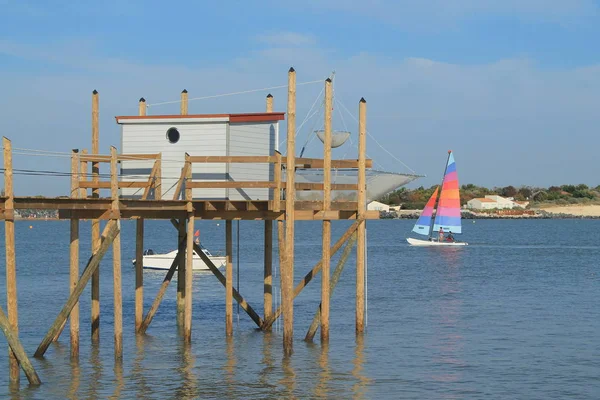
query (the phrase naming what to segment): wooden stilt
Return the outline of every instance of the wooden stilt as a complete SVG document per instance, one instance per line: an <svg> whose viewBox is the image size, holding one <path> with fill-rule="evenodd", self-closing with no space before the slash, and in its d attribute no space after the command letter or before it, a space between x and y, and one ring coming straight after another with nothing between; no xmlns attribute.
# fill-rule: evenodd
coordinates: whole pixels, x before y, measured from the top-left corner
<svg viewBox="0 0 600 400"><path fill-rule="evenodd" d="M181 115L187 115L188 113L188 92L185 88L181 93L181 98L180 111Z"/></svg>
<svg viewBox="0 0 600 400"><path fill-rule="evenodd" d="M192 200L193 196L191 188L186 185L185 194L187 202L187 208L188 213L187 222L186 261L185 301L184 324L184 340L187 344L191 342L192 309L192 288L193 270L194 218ZM192 168L189 156L186 152L186 162L189 166L187 170L187 183L192 179Z"/></svg>
<svg viewBox="0 0 600 400"><path fill-rule="evenodd" d="M181 263L181 259L185 261L185 253L186 237L185 233L178 245L178 252L167 273L152 305L142 323L139 330L140 333L145 333L156 313L160 304L176 270Z"/></svg>
<svg viewBox="0 0 600 400"><path fill-rule="evenodd" d="M365 165L366 161L366 101L362 97L359 103L359 139L358 150L359 156L357 206L358 220L360 224L358 228L357 247L356 298L356 333L360 334L364 332L365 316L365 257L366 235L366 222L365 218L366 204L366 169Z"/></svg>
<svg viewBox="0 0 600 400"><path fill-rule="evenodd" d="M177 277L177 321L179 325L183 326L185 303L186 264L186 260L183 256L179 258L177 269L178 276ZM182 242L186 236L186 230L185 221L182 217L178 223L178 242L182 244Z"/></svg>
<svg viewBox="0 0 600 400"><path fill-rule="evenodd" d="M26 354L18 338L17 332L13 328L1 306L0 309L0 328L4 333L12 353L14 354L18 365L20 364L31 386L32 385L40 385L41 383L38 375Z"/></svg>
<svg viewBox="0 0 600 400"><path fill-rule="evenodd" d="M285 237L286 247L285 262L281 269L281 283L283 312L284 316L283 345L285 355L291 355L293 351L293 302L294 298L293 293L294 271L294 235L295 217L294 212L295 204L295 136L296 98L296 74L294 69L290 68L288 75L287 131L287 155L286 160L287 164L286 173L286 208L285 213L286 225L285 223L286 233Z"/></svg>
<svg viewBox="0 0 600 400"><path fill-rule="evenodd" d="M84 160L80 161L80 165L81 181L87 181L88 167L88 162ZM80 191L80 195L79 193L80 198L87 198L87 189L81 186ZM83 149L80 154L84 156L88 154L88 150L87 149Z"/></svg>
<svg viewBox="0 0 600 400"><path fill-rule="evenodd" d="M70 293L72 294L79 279L79 219L70 219ZM70 353L72 359L78 359L79 355L79 302L77 302L71 311L70 316ZM77 150L74 150L72 156L71 196L73 198L78 198L80 193L79 184L79 176L78 172L80 168L79 161L77 154Z"/></svg>
<svg viewBox="0 0 600 400"><path fill-rule="evenodd" d="M232 297L233 291L233 274L232 255L233 251L232 240L232 221L227 219L226 224L226 294L226 302L225 300L226 308L226 336L233 336L233 301Z"/></svg>
<svg viewBox="0 0 600 400"><path fill-rule="evenodd" d="M320 271L322 266L322 259L305 275L303 279L295 288L293 294L294 298L298 296L304 288ZM358 222L354 222L348 229L332 247L330 252L332 258L342 246L356 230L358 226ZM282 307L278 307L271 318L269 320L265 320L261 328L265 330L272 326L276 319L281 315ZM280 248L281 246L281 240L280 242Z"/></svg>
<svg viewBox="0 0 600 400"><path fill-rule="evenodd" d="M266 220L264 230L264 282L263 293L264 291L263 304L264 318L266 319L271 317L272 311L272 258L273 248L272 244L273 240L273 221ZM269 93L266 98L266 112L270 113L273 112L273 96ZM281 178L281 167L280 162L274 165L275 178L275 182L280 182ZM273 191L274 196L273 197L275 203L277 203L277 211L279 211L279 198L280 194L278 188Z"/></svg>
<svg viewBox="0 0 600 400"><path fill-rule="evenodd" d="M321 284L321 342L327 342L329 339L329 312L330 306L329 302L330 296L330 261L331 221L327 220L323 220L322 241L322 261ZM323 202L323 211L328 212L331 207L331 146L332 92L332 81L328 78L325 82L325 91L324 152L324 166L323 171L324 179Z"/></svg>
<svg viewBox="0 0 600 400"><path fill-rule="evenodd" d="M91 338L93 343L99 342L100 314L100 288L99 284L100 274L98 267L92 277L91 288ZM94 89L92 96L92 143L91 154L99 154L99 93ZM100 232L100 222L97 218L92 221L92 251L94 252L99 248ZM99 182L99 162L92 162L92 181L95 183ZM99 198L99 189L92 189L92 198Z"/></svg>
<svg viewBox="0 0 600 400"><path fill-rule="evenodd" d="M122 291L121 268L121 251L120 232L118 232L115 237L112 244L113 250L113 280L114 302L114 341L115 359L121 361L123 356L122 337ZM115 147L111 145L111 162L110 166L111 176L111 186L112 210L114 214L117 225L120 230L119 201L118 176L117 173L117 151Z"/></svg>
<svg viewBox="0 0 600 400"><path fill-rule="evenodd" d="M267 319L271 317L272 313L272 267L273 245L273 221L265 221L264 230L264 306L264 318Z"/></svg>
<svg viewBox="0 0 600 400"><path fill-rule="evenodd" d="M143 282L143 262L144 240L144 218L139 218L136 222L136 251L135 274L135 331L139 332L141 326L143 315L143 303L144 299L143 290L144 289ZM146 116L146 108L145 99L141 98L139 102L139 116ZM147 191L145 191L143 198L147 197Z"/></svg>
<svg viewBox="0 0 600 400"><path fill-rule="evenodd" d="M106 225L101 237L99 248L91 256L77 284L49 330L35 352L34 357L42 357L63 323L68 317L72 309L77 302L87 283L91 278L93 274L97 269L103 256L111 245L119 230L115 221L111 220Z"/></svg>
<svg viewBox="0 0 600 400"><path fill-rule="evenodd" d="M329 291L331 297L336 285L346 264L348 258L357 239L357 233L355 232L348 240L344 248L336 266L329 286ZM308 331L305 338L306 341L312 341L319 326L320 321L322 321L322 312L323 308L321 303L319 306Z"/></svg>
<svg viewBox="0 0 600 400"><path fill-rule="evenodd" d="M4 190L6 198L5 203L5 246L6 268L6 281L7 303L8 321L14 334L18 339L18 312L17 295L16 272L15 237L14 212L13 174L12 157L12 145L10 140L3 136L4 160ZM9 347L9 369L10 381L13 383L18 383L20 379L19 366L17 358L12 349Z"/></svg>

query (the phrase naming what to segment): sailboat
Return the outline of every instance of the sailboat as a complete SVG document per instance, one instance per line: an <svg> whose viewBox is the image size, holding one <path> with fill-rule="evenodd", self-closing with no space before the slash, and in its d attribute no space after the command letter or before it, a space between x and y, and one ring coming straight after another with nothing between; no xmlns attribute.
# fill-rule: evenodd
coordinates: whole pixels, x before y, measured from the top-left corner
<svg viewBox="0 0 600 400"><path fill-rule="evenodd" d="M429 199L413 228L411 231L429 238L427 240L411 238L407 238L408 244L416 246L464 246L469 243L454 240L450 241L444 240L440 241L437 233L442 229L444 233L458 234L462 234L459 186L455 160L452 151L448 151L448 158L442 181L441 188L437 187L432 195ZM435 218L432 217L435 209Z"/></svg>

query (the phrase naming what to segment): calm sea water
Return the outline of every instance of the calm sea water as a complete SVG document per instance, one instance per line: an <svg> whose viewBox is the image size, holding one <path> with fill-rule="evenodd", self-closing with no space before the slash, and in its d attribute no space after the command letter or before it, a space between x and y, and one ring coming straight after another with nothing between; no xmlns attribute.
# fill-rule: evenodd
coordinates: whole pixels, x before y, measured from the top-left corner
<svg viewBox="0 0 600 400"><path fill-rule="evenodd" d="M463 239L471 243L467 248L441 249L408 247L404 239L415 221L385 220L368 223L368 331L359 342L354 337L354 254L349 260L331 303L331 340L328 348L302 340L319 303L320 278L315 279L296 300L294 355L290 358L283 358L280 325L270 334L258 333L242 309L235 317L234 338L228 341L224 335L224 289L211 274L201 273L194 276L193 344L184 347L175 322L175 279L145 337L134 335L134 278L135 224L123 222L123 277L124 361L121 367L113 359L112 253L101 266L101 340L99 346L91 346L89 336L90 292L88 287L81 298L81 355L79 364L69 362L68 327L58 343L51 346L43 360L32 359L44 385L30 389L23 374L20 391L9 387L6 342L0 334L0 398L285 398L533 399L600 399L600 220L491 220L465 221ZM16 227L20 336L27 352L31 356L68 296L68 222L19 222ZM239 224L239 276L234 258L234 280L249 303L262 312L262 222L247 221ZM320 257L320 223L301 222L297 224L296 271L297 281ZM176 247L176 232L168 222L147 221L146 246L160 252ZM224 250L224 222L201 221L202 241L210 250ZM145 310L149 308L165 272L145 272ZM82 269L89 256L90 222L82 223ZM4 245L0 248L0 293L5 311ZM342 234L349 222L333 223L334 238Z"/></svg>

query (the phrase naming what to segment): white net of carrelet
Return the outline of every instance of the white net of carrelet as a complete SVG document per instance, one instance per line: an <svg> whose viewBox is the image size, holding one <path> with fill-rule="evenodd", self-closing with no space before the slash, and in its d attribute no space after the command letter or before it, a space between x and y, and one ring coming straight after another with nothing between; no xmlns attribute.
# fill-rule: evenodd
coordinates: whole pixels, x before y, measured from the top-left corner
<svg viewBox="0 0 600 400"><path fill-rule="evenodd" d="M388 172L373 170L366 170L367 194L367 202L381 198L382 196L395 190L403 186L420 177L420 175ZM358 169L351 168L349 169L332 169L331 176L332 184L357 184L358 180ZM323 183L323 169L296 169L296 183ZM323 190L296 190L296 201L318 201L323 199ZM357 201L357 190L332 190L332 201ZM282 177L285 181L285 172Z"/></svg>

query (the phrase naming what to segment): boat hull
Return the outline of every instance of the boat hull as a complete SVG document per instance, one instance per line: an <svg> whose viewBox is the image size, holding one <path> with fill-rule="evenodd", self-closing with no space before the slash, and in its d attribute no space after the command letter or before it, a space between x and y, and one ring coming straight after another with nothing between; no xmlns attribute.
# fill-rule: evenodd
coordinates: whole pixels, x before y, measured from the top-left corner
<svg viewBox="0 0 600 400"><path fill-rule="evenodd" d="M407 238L407 241L410 245L417 246L465 246L469 244L465 242L443 242L424 240L411 238Z"/></svg>
<svg viewBox="0 0 600 400"><path fill-rule="evenodd" d="M169 270L176 256L176 251L165 254L143 255L143 269L160 270ZM193 271L206 271L210 270L206 264L198 255L194 253L193 258ZM217 268L221 268L225 265L226 257L208 256L209 258ZM133 262L135 265L135 258Z"/></svg>

